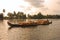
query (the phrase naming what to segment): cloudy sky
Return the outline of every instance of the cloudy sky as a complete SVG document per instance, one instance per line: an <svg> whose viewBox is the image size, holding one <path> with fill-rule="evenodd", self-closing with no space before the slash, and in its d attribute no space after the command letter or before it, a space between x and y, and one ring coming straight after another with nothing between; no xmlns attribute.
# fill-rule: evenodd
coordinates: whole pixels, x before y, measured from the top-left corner
<svg viewBox="0 0 60 40"><path fill-rule="evenodd" d="M32 14L30 15L37 14L39 12L40 12L45 15L49 14L53 14L51 15L56 14L54 15L59 14L60 14L60 0L0 0L0 13L2 13L2 10L5 9L7 11L3 14L6 15L8 13L6 12L11 12L16 11L16 12L20 11L25 13L28 14Z"/></svg>

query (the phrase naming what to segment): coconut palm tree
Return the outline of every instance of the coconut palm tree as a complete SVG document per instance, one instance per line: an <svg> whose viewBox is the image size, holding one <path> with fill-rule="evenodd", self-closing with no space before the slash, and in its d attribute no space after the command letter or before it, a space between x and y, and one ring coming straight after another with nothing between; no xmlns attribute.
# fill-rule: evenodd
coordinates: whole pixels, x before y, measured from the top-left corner
<svg viewBox="0 0 60 40"><path fill-rule="evenodd" d="M3 13L5 13L5 9L3 9Z"/></svg>
<svg viewBox="0 0 60 40"><path fill-rule="evenodd" d="M5 13L5 9L3 9L3 16Z"/></svg>

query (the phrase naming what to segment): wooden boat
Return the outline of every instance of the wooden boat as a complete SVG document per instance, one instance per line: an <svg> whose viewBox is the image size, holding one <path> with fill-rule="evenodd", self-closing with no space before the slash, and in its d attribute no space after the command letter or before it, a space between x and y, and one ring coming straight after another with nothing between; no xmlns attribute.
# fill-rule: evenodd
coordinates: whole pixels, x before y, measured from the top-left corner
<svg viewBox="0 0 60 40"><path fill-rule="evenodd" d="M27 27L32 26L37 26L37 24L33 23L35 24L30 23L32 24L23 23L25 24L21 23L23 24L13 24L9 22L7 22L9 26L14 27L25 27L29 26Z"/></svg>
<svg viewBox="0 0 60 40"><path fill-rule="evenodd" d="M52 24L52 21L49 22L49 20L38 20L36 23L36 24L41 25L47 25Z"/></svg>
<svg viewBox="0 0 60 40"><path fill-rule="evenodd" d="M17 24L13 24L9 22L7 22L9 26L16 27L22 27L33 26L43 25L47 25L52 24L52 20L50 23L48 20L44 20L44 21L39 20L39 21L34 22L30 21L32 22L26 22L28 23L25 22Z"/></svg>

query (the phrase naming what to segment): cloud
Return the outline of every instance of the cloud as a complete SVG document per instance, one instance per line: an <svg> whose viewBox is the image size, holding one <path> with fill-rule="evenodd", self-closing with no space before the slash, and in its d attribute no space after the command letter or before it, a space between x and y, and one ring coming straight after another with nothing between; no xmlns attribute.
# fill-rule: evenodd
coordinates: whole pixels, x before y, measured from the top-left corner
<svg viewBox="0 0 60 40"><path fill-rule="evenodd" d="M56 3L60 5L60 1L58 2Z"/></svg>
<svg viewBox="0 0 60 40"><path fill-rule="evenodd" d="M36 7L43 7L44 0L24 0L28 2L33 6Z"/></svg>
<svg viewBox="0 0 60 40"><path fill-rule="evenodd" d="M60 10L53 10L54 13L60 13Z"/></svg>

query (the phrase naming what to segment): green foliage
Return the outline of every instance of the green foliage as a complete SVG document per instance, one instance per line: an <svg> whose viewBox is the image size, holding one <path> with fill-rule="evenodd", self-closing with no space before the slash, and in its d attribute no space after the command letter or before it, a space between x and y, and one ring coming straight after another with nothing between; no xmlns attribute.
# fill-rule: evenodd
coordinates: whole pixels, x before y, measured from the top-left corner
<svg viewBox="0 0 60 40"><path fill-rule="evenodd" d="M43 16L40 11L37 16L38 19L42 19L43 17Z"/></svg>
<svg viewBox="0 0 60 40"><path fill-rule="evenodd" d="M26 19L26 15L22 12L18 12L17 14L17 18L20 19Z"/></svg>
<svg viewBox="0 0 60 40"><path fill-rule="evenodd" d="M8 14L7 14L9 18L9 19L13 19L14 15L12 13L8 12Z"/></svg>
<svg viewBox="0 0 60 40"><path fill-rule="evenodd" d="M3 12L5 12L5 9L3 9Z"/></svg>
<svg viewBox="0 0 60 40"><path fill-rule="evenodd" d="M3 13L0 13L0 20L4 19L3 18Z"/></svg>
<svg viewBox="0 0 60 40"><path fill-rule="evenodd" d="M10 12L7 14L10 20L11 19L26 19L26 15L22 12L18 12L17 14L14 10L14 13L10 13Z"/></svg>
<svg viewBox="0 0 60 40"><path fill-rule="evenodd" d="M44 17L40 12L36 15L32 15L34 16L28 15L28 18L37 19L42 19Z"/></svg>
<svg viewBox="0 0 60 40"><path fill-rule="evenodd" d="M8 17L7 18L9 18L9 19L26 19L27 17L28 19L46 19L46 18L51 18L51 19L59 19L60 18L60 15L42 15L42 13L40 12L37 15L30 15L28 14L28 16L26 17L26 14L24 14L23 12L18 12L17 14L15 11L12 14L11 12L8 12L7 16L8 15ZM6 17L5 18L6 18Z"/></svg>

